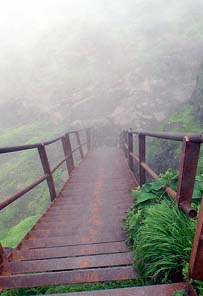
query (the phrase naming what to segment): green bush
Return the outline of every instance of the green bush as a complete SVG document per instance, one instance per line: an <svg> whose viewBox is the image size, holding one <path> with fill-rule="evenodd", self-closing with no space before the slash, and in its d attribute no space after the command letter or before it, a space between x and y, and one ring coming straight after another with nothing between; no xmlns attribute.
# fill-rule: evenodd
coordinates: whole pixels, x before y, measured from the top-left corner
<svg viewBox="0 0 203 296"><path fill-rule="evenodd" d="M196 220L191 220L179 209L177 205L168 195L165 188L169 186L177 191L178 173L169 170L164 174L160 174L159 179L144 185L136 190L131 191L134 198L133 204L129 210L125 222L128 237L128 241L133 247L136 268L141 277L147 282L153 283L168 282L182 280L187 273L188 264L196 225ZM203 176L197 176L193 193L193 206L198 210L203 191Z"/></svg>
<svg viewBox="0 0 203 296"><path fill-rule="evenodd" d="M178 208L172 201L162 201L161 204L150 206L145 212L145 217L143 223L137 231L136 238L134 245L135 265L139 272L140 276L155 283L162 282L170 282L168 281L173 280L182 275L182 270L189 260L196 225L196 221L190 219L181 211Z"/></svg>

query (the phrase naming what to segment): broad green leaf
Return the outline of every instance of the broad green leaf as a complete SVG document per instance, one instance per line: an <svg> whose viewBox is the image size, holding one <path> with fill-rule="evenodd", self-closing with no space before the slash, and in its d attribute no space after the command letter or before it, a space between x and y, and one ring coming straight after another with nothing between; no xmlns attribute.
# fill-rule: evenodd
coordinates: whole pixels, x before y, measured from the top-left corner
<svg viewBox="0 0 203 296"><path fill-rule="evenodd" d="M152 188L152 183L147 183L142 186L142 190L146 192L150 192Z"/></svg>
<svg viewBox="0 0 203 296"><path fill-rule="evenodd" d="M151 193L140 192L137 192L136 196L137 200L136 198L135 202L137 205L144 202L151 200L157 199L159 197L155 194Z"/></svg>
<svg viewBox="0 0 203 296"><path fill-rule="evenodd" d="M134 197L136 197L138 192L140 192L140 190L131 190L131 195Z"/></svg>
<svg viewBox="0 0 203 296"><path fill-rule="evenodd" d="M201 199L202 197L202 192L199 190L195 188L194 187L193 194L192 200L193 198L193 200L196 199Z"/></svg>
<svg viewBox="0 0 203 296"><path fill-rule="evenodd" d="M160 178L155 181L151 183L151 190L159 190L165 187L166 183L166 180L162 179L164 178Z"/></svg>

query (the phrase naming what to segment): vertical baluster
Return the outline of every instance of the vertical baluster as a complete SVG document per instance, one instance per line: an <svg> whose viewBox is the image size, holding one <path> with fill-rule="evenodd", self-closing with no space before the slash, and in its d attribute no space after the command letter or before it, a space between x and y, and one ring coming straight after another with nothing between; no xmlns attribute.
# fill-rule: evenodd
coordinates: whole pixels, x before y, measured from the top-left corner
<svg viewBox="0 0 203 296"><path fill-rule="evenodd" d="M3 247L1 244L0 242L0 272L3 267L4 263L5 263L9 260L7 260L7 256Z"/></svg>
<svg viewBox="0 0 203 296"><path fill-rule="evenodd" d="M122 130L120 138L120 142L121 148L125 154L125 132L126 131Z"/></svg>
<svg viewBox="0 0 203 296"><path fill-rule="evenodd" d="M78 146L79 146L80 155L83 160L84 156L84 155L81 143L80 138L79 132L77 131L76 133L75 131Z"/></svg>
<svg viewBox="0 0 203 296"><path fill-rule="evenodd" d="M87 150L89 151L91 148L91 130L89 127L86 131L87 145Z"/></svg>
<svg viewBox="0 0 203 296"><path fill-rule="evenodd" d="M128 137L127 132L128 131L124 130L124 147L125 157L127 158L128 157L128 153L127 149L125 145L126 145L128 141Z"/></svg>
<svg viewBox="0 0 203 296"><path fill-rule="evenodd" d="M65 134L65 135L62 139L62 143L64 154L66 158L66 164L69 176L70 176L71 173L74 167L73 157L71 149L71 145L70 141L69 134Z"/></svg>
<svg viewBox="0 0 203 296"><path fill-rule="evenodd" d="M139 178L140 186L143 186L141 185L145 184L146 180L145 171L143 167L141 166L141 162L145 162L146 154L146 145L145 136L140 134L138 135L139 143L139 163L140 161L139 166Z"/></svg>
<svg viewBox="0 0 203 296"><path fill-rule="evenodd" d="M133 133L130 131L129 130L127 136L128 134L128 160L129 166L131 170L132 172L133 170L133 156L132 158L131 153L133 153Z"/></svg>
<svg viewBox="0 0 203 296"><path fill-rule="evenodd" d="M44 145L43 144L38 147L38 149L39 155L41 160L42 166L45 174L48 174L47 181L48 186L50 194L51 200L52 201L54 200L56 196L56 192L53 177L51 171L50 166L47 155L46 150Z"/></svg>
<svg viewBox="0 0 203 296"><path fill-rule="evenodd" d="M70 137L68 133L65 135L66 140L67 150L67 152L70 157L70 161L71 173L74 168L74 161L72 151L72 147Z"/></svg>
<svg viewBox="0 0 203 296"><path fill-rule="evenodd" d="M177 195L178 203L181 208L189 208L191 204L196 173L197 166L199 157L200 145L199 143L190 142L188 138L186 137L185 137L183 142L181 160L179 173L178 186Z"/></svg>
<svg viewBox="0 0 203 296"><path fill-rule="evenodd" d="M194 240L191 254L189 268L189 277L196 280L203 280L203 199L202 199L200 208L198 221L194 238Z"/></svg>

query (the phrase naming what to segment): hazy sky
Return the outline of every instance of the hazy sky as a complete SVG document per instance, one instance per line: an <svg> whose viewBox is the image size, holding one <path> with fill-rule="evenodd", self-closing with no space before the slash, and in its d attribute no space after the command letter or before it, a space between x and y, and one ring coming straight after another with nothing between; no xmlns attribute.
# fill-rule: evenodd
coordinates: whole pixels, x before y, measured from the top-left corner
<svg viewBox="0 0 203 296"><path fill-rule="evenodd" d="M26 42L28 45L30 40L33 40L45 31L50 30L54 27L60 25L58 24L66 23L72 19L78 18L81 19L89 19L96 16L99 20L100 12L99 14L100 6L97 1L76 0L72 1L68 0L17 0L19 1L11 0L0 0L0 42L11 44L16 43L19 45Z"/></svg>
<svg viewBox="0 0 203 296"><path fill-rule="evenodd" d="M61 24L70 22L74 19L82 20L90 22L94 22L105 21L105 17L113 19L116 16L125 15L125 11L130 4L132 7L132 14L133 16L131 20L134 24L142 22L142 18L149 14L152 18L148 21L159 21L163 20L173 22L173 19L184 15L184 7L186 8L188 4L194 3L199 8L200 0L190 1L192 0L170 0L135 0L133 1L93 0L14 0L0 0L0 45L16 45L20 46L24 45L29 46L31 40L35 41L43 33ZM198 9L197 13L201 13ZM144 21L146 24L146 20L144 17Z"/></svg>

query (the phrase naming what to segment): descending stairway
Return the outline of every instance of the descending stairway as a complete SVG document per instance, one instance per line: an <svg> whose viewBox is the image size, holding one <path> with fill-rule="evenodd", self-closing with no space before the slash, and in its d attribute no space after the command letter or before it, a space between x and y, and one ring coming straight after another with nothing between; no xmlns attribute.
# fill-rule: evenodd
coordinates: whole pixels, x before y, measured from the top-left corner
<svg viewBox="0 0 203 296"><path fill-rule="evenodd" d="M5 261L0 277L0 289L31 287L65 284L132 279L137 277L132 265L133 257L132 253L125 244L126 238L122 221L131 203L130 189L137 186L122 152L116 148L103 148L91 151L88 155L74 171L61 192L38 222L11 254L6 263ZM176 289L186 289L189 295L196 295L191 287L186 283L168 285L99 291L62 294L60 295L79 296L128 296L135 295L139 296L172 295Z"/></svg>
<svg viewBox="0 0 203 296"><path fill-rule="evenodd" d="M127 210L131 203L131 198L128 190L136 185L125 160L119 149L113 148L105 148L95 150L89 154L75 170L63 189L58 198L57 197L48 210L13 252L7 264L5 264L0 279L0 286L4 288L27 287L100 281L113 280L134 279L136 275L132 266L133 258L131 253L125 243L125 235L122 220Z"/></svg>

